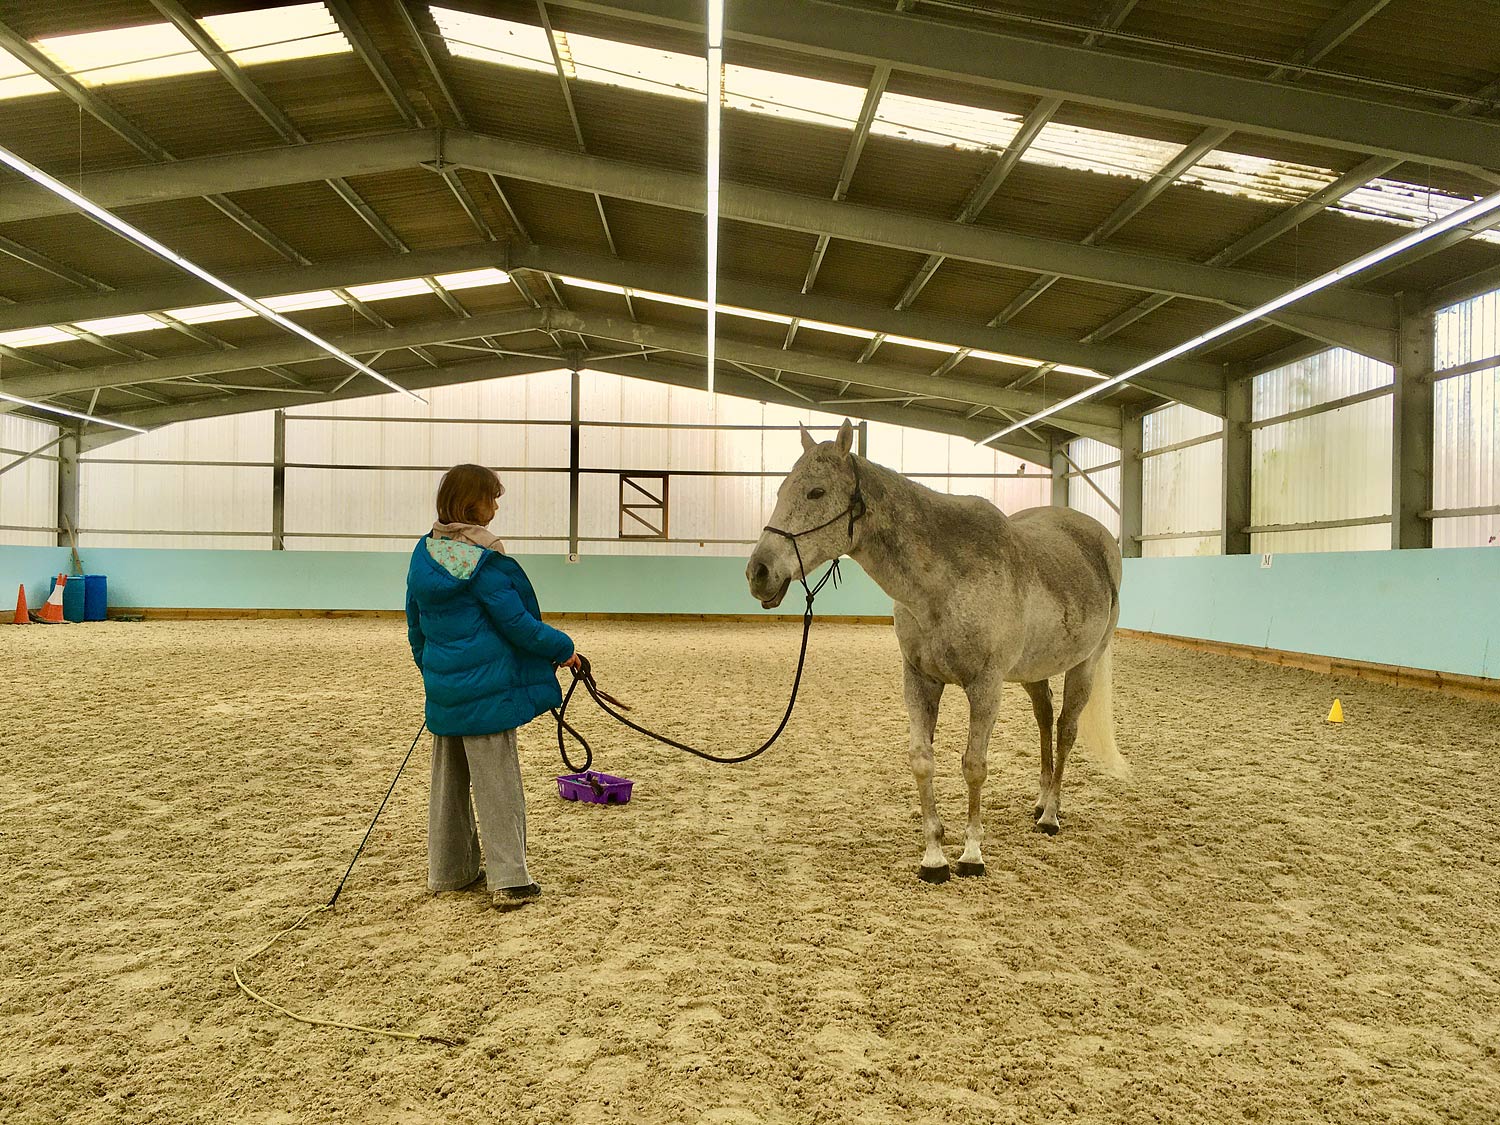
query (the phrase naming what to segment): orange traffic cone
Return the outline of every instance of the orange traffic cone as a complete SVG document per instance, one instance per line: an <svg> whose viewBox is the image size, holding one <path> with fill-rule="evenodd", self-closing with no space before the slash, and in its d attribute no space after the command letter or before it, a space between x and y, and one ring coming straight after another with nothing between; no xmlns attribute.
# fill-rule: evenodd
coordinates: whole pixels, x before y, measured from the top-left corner
<svg viewBox="0 0 1500 1125"><path fill-rule="evenodd" d="M29 624L29 616L25 592L23 583L18 588L18 599L12 624Z"/></svg>
<svg viewBox="0 0 1500 1125"><path fill-rule="evenodd" d="M34 619L41 623L63 623L63 593L67 580L66 575L58 574L57 582L45 604L41 608Z"/></svg>

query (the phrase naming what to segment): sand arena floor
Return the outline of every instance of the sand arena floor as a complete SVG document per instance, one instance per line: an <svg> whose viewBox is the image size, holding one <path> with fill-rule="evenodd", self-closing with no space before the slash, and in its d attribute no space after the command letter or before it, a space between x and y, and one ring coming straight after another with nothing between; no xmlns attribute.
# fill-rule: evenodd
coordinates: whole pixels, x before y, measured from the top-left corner
<svg viewBox="0 0 1500 1125"><path fill-rule="evenodd" d="M10 1122L1003 1122L1495 1122L1500 1095L1500 707L1124 641L1116 660L1119 732L1136 774L1128 787L1079 762L1069 771L1062 836L1030 832L1037 752L1024 692L1011 691L993 744L986 807L988 877L929 887L914 878L920 843L894 637L888 626L817 625L803 701L785 741L750 766L718 767L646 744L582 710L603 768L638 780L630 806L606 809L560 802L550 730L540 722L523 731L533 870L546 889L540 904L502 916L480 894L433 899L423 888L427 753L415 755L337 908L250 969L250 980L288 1006L342 1020L463 1037L459 1049L298 1025L238 994L230 964L331 892L419 722L420 689L396 621L133 624L0 630L0 971L0 1117ZM570 626L608 687L681 735L743 748L770 729L789 682L796 627L579 623ZM962 831L962 697L949 693L940 722L938 792L953 841ZM1350 719L1341 729L1322 722L1336 692Z"/></svg>

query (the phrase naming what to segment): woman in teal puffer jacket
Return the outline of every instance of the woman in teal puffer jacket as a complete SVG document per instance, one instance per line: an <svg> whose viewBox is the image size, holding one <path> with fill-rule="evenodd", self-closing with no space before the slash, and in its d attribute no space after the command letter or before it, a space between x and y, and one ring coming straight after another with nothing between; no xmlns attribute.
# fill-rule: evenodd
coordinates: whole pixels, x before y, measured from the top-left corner
<svg viewBox="0 0 1500 1125"><path fill-rule="evenodd" d="M538 897L540 889L528 873L525 857L525 803L517 751L516 729L562 702L556 666L580 666L571 638L541 621L536 595L522 568L485 527L494 519L504 486L488 467L464 464L445 473L437 494L438 522L413 550L408 575L406 613L411 651L425 683L427 724L434 737L429 820L429 887L434 893L469 888L484 879L496 908L511 909ZM484 838L484 869L474 814Z"/></svg>

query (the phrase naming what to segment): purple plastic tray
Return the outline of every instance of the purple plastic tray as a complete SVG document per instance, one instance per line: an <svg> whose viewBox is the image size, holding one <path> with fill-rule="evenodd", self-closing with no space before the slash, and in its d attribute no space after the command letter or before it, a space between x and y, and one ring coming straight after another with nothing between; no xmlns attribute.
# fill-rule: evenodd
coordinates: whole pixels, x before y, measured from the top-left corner
<svg viewBox="0 0 1500 1125"><path fill-rule="evenodd" d="M557 776L559 796L566 800L602 804L622 804L630 802L633 780L591 771L586 771L580 774Z"/></svg>

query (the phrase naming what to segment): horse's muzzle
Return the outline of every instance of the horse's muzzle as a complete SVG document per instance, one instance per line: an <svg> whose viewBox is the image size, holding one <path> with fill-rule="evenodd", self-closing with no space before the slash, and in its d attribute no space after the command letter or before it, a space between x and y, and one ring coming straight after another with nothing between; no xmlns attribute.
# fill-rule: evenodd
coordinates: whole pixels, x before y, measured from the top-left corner
<svg viewBox="0 0 1500 1125"><path fill-rule="evenodd" d="M745 570L750 593L759 601L763 608L770 609L779 606L789 587L791 580L790 575L780 583L779 588L773 588L773 580L769 567L753 554Z"/></svg>

